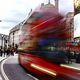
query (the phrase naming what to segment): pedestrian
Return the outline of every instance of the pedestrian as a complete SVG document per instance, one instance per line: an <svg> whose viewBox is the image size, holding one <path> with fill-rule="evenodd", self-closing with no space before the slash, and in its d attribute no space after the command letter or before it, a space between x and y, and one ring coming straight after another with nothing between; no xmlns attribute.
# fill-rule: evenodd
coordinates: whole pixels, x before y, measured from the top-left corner
<svg viewBox="0 0 80 80"><path fill-rule="evenodd" d="M3 48L1 46L1 56L3 56Z"/></svg>
<svg viewBox="0 0 80 80"><path fill-rule="evenodd" d="M19 45L15 44L14 52L17 53L18 53L18 46Z"/></svg>
<svg viewBox="0 0 80 80"><path fill-rule="evenodd" d="M80 63L80 53L78 53L76 59L76 63Z"/></svg>
<svg viewBox="0 0 80 80"><path fill-rule="evenodd" d="M69 48L66 52L66 53L68 60L68 65L71 61L71 64L72 62L71 58L72 60L72 56L70 51Z"/></svg>
<svg viewBox="0 0 80 80"><path fill-rule="evenodd" d="M6 55L6 48L4 48L4 53L3 51L4 54L4 58Z"/></svg>
<svg viewBox="0 0 80 80"><path fill-rule="evenodd" d="M1 52L1 47L0 50L0 57L2 55Z"/></svg>
<svg viewBox="0 0 80 80"><path fill-rule="evenodd" d="M76 59L77 55L75 50L74 53L74 59Z"/></svg>
<svg viewBox="0 0 80 80"><path fill-rule="evenodd" d="M14 48L11 48L10 51L11 56L14 56Z"/></svg>
<svg viewBox="0 0 80 80"><path fill-rule="evenodd" d="M7 48L7 56L10 56L10 48Z"/></svg>

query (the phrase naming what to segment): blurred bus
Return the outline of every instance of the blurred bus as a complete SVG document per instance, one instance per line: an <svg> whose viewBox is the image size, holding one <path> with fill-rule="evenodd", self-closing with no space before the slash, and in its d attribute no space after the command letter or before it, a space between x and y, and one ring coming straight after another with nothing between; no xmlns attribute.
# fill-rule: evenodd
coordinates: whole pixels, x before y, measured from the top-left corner
<svg viewBox="0 0 80 80"><path fill-rule="evenodd" d="M29 18L25 22L22 28L21 29L20 41L19 52L19 62L24 68L30 72L35 74L39 76L40 80L78 80L80 79L80 75L76 70L70 69L63 67L62 67L59 65L67 62L67 58L65 53L67 46L66 48L66 43L72 36L71 37L70 25L69 27L66 23L66 18L60 14L59 13L56 9L54 5L50 4L47 4L34 10L31 14Z"/></svg>

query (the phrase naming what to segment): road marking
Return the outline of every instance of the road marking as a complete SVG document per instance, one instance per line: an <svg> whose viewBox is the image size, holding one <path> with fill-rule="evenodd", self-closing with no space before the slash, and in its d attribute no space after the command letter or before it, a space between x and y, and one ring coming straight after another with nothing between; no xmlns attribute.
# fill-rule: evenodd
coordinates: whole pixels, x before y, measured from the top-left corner
<svg viewBox="0 0 80 80"><path fill-rule="evenodd" d="M6 74L4 71L3 66L7 59L5 59L1 64L1 72L5 80L9 80L8 76ZM30 74L26 74L31 77L35 80L40 80ZM1 76L0 75L0 80L3 80Z"/></svg>
<svg viewBox="0 0 80 80"><path fill-rule="evenodd" d="M78 70L80 70L80 68L79 68L72 66L67 65L63 64L60 65L60 66L73 69Z"/></svg>
<svg viewBox="0 0 80 80"><path fill-rule="evenodd" d="M5 80L9 80L7 76L4 71L3 66L6 60L6 58L1 64L1 72ZM0 80L1 80L1 79L0 78Z"/></svg>
<svg viewBox="0 0 80 80"><path fill-rule="evenodd" d="M0 62L4 59L6 58L4 57L0 57Z"/></svg>
<svg viewBox="0 0 80 80"><path fill-rule="evenodd" d="M0 74L0 80L3 80L1 76Z"/></svg>
<svg viewBox="0 0 80 80"><path fill-rule="evenodd" d="M30 74L26 74L31 77L35 80L40 80Z"/></svg>

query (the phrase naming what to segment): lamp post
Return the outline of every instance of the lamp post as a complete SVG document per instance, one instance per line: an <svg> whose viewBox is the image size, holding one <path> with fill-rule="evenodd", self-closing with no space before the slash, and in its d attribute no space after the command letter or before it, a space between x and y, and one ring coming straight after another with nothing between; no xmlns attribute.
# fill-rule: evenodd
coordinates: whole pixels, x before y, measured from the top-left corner
<svg viewBox="0 0 80 80"><path fill-rule="evenodd" d="M7 38L8 37L4 36L4 48L7 48Z"/></svg>
<svg viewBox="0 0 80 80"><path fill-rule="evenodd" d="M14 32L13 34L13 48L14 46Z"/></svg>
<svg viewBox="0 0 80 80"><path fill-rule="evenodd" d="M2 35L2 49L3 47L3 41L4 35Z"/></svg>

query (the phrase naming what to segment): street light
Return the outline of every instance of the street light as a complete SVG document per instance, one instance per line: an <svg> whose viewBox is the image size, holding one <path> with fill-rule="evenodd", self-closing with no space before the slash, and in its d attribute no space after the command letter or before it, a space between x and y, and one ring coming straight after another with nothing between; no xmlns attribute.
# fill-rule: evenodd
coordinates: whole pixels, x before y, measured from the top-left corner
<svg viewBox="0 0 80 80"><path fill-rule="evenodd" d="M3 46L3 41L4 35L2 35L2 48Z"/></svg>
<svg viewBox="0 0 80 80"><path fill-rule="evenodd" d="M14 31L13 33L13 48L14 46Z"/></svg>
<svg viewBox="0 0 80 80"><path fill-rule="evenodd" d="M7 38L8 37L4 36L4 48L7 48Z"/></svg>

